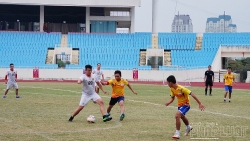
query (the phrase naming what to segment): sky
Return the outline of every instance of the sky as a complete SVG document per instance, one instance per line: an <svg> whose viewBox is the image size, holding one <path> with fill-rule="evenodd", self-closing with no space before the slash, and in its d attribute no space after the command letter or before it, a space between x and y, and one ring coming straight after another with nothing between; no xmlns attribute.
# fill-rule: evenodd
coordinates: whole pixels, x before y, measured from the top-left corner
<svg viewBox="0 0 250 141"><path fill-rule="evenodd" d="M250 7L249 9L250 4L250 0L154 0L156 3L156 7L157 7L155 11L157 16L154 16L154 20L156 23L156 32L171 32L171 25L175 14L178 14L178 10L180 14L190 15L193 25L193 32L201 33L205 32L206 20L210 17L217 17L224 14L224 10L226 13L226 15L231 15L233 24L237 24L237 32L250 32ZM135 8L135 32L152 32L152 0L141 0L141 6ZM176 1L178 2L176 6Z"/></svg>

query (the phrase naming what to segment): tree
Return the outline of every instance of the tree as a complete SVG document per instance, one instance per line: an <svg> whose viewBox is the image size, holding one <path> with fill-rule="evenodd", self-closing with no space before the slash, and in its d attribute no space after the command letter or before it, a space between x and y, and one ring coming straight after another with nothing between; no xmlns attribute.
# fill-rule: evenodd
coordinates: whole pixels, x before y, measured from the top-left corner
<svg viewBox="0 0 250 141"><path fill-rule="evenodd" d="M250 58L243 58L245 59L236 60L238 59L234 60L229 60L229 68L230 66L235 73L240 73L240 80L241 82L245 82L245 81L247 77L247 71L250 71Z"/></svg>
<svg viewBox="0 0 250 141"><path fill-rule="evenodd" d="M161 66L163 65L163 57L158 57L158 65ZM147 65L149 66L152 65L152 57L150 57L147 61Z"/></svg>

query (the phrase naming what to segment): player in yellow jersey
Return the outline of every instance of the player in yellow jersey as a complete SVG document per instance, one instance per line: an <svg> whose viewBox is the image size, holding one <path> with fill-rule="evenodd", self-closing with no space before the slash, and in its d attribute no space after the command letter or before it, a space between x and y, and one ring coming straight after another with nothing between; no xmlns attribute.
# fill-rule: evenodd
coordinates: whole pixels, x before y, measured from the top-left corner
<svg viewBox="0 0 250 141"><path fill-rule="evenodd" d="M127 80L121 78L121 71L118 70L114 72L115 78L116 79L112 79L107 82L102 82L103 85L111 85L112 87L112 95L110 101L108 109L107 107L107 112L110 116L110 112L113 106L117 103L119 104L120 108L120 113L121 113L120 117L120 121L122 121L123 120L125 116L124 111L124 87L125 85L128 86L131 91L135 94L137 94L131 87Z"/></svg>
<svg viewBox="0 0 250 141"><path fill-rule="evenodd" d="M232 87L234 85L235 77L235 76L232 72L232 71L231 67L228 67L227 70L228 71L224 76L225 91L226 91L224 95L224 102L226 102L227 93L229 93L229 97L228 101L231 102Z"/></svg>
<svg viewBox="0 0 250 141"><path fill-rule="evenodd" d="M167 106L171 104L175 99L175 96L178 100L178 110L175 116L176 122L176 132L172 138L177 139L181 138L180 137L180 128L181 124L180 119L184 122L186 126L186 130L185 134L187 137L189 133L192 129L192 128L189 124L189 122L185 115L189 110L190 108L190 102L189 95L190 95L196 100L199 105L199 107L201 110L202 112L205 108L205 107L196 96L195 94L188 89L180 85L176 84L176 80L174 76L172 75L170 75L167 79L168 84L170 88L170 93L171 98L165 105Z"/></svg>

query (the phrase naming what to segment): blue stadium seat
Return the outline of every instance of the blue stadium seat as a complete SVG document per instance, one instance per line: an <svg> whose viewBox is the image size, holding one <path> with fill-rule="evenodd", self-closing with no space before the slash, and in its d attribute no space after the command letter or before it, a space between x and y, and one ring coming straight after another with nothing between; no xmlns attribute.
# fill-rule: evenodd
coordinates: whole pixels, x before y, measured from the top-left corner
<svg viewBox="0 0 250 141"><path fill-rule="evenodd" d="M0 32L0 64L1 66L5 65L5 66L10 63L14 63L16 65L14 66L25 67L41 66L46 67L44 66L52 67L50 66L52 65L45 65L46 58L47 54L47 49L50 48L54 48L55 44L59 44L61 41L61 33L52 33L30 32ZM54 69L55 67L56 66L52 66Z"/></svg>
<svg viewBox="0 0 250 141"><path fill-rule="evenodd" d="M144 33L124 34L125 33L119 34L91 34L69 33L68 36L68 43L71 44L75 48L79 48L80 52L79 65L90 64L95 66L97 63L101 63L104 68L121 68L123 69L128 68L130 69L138 67L139 59L140 49L146 48L152 45L152 33Z"/></svg>

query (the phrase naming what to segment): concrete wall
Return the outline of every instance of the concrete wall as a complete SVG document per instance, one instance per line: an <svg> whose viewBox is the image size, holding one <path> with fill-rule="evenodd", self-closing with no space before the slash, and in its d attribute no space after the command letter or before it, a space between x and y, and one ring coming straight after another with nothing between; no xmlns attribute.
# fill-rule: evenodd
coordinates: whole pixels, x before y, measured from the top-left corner
<svg viewBox="0 0 250 141"><path fill-rule="evenodd" d="M139 80L146 81L162 81L166 79L169 75L175 75L177 79L177 81L184 82L188 81L193 82L202 82L204 77L204 73L207 69L198 69L196 70L185 70L177 71L179 70L173 71L167 71L147 70L139 70ZM60 79L75 80L79 78L82 74L83 70L63 69L39 69L39 77L42 79ZM18 79L24 79L26 80L33 79L33 69L21 69L16 68L18 75ZM132 70L122 70L122 77L129 80L132 80ZM114 78L113 77L114 70L103 70L106 79L108 77ZM8 68L0 68L0 78L2 78L3 79L5 75Z"/></svg>
<svg viewBox="0 0 250 141"><path fill-rule="evenodd" d="M131 17L129 16L90 16L89 19L91 21L131 21Z"/></svg>
<svg viewBox="0 0 250 141"><path fill-rule="evenodd" d="M242 47L232 46L228 47L223 46L219 47L219 48L216 54L216 55L212 64L212 69L216 71L218 71L222 69L222 57L250 57L250 47Z"/></svg>
<svg viewBox="0 0 250 141"><path fill-rule="evenodd" d="M219 71L222 67L221 68L222 64L221 53L221 48L220 46L216 54L212 64L212 70L217 71Z"/></svg>
<svg viewBox="0 0 250 141"><path fill-rule="evenodd" d="M247 76L246 83L250 83L250 71L247 71Z"/></svg>
<svg viewBox="0 0 250 141"><path fill-rule="evenodd" d="M141 0L75 0L71 1L67 0L0 0L0 4L13 4L30 5L48 5L65 6L81 6L98 7L119 7L140 6L141 4Z"/></svg>

